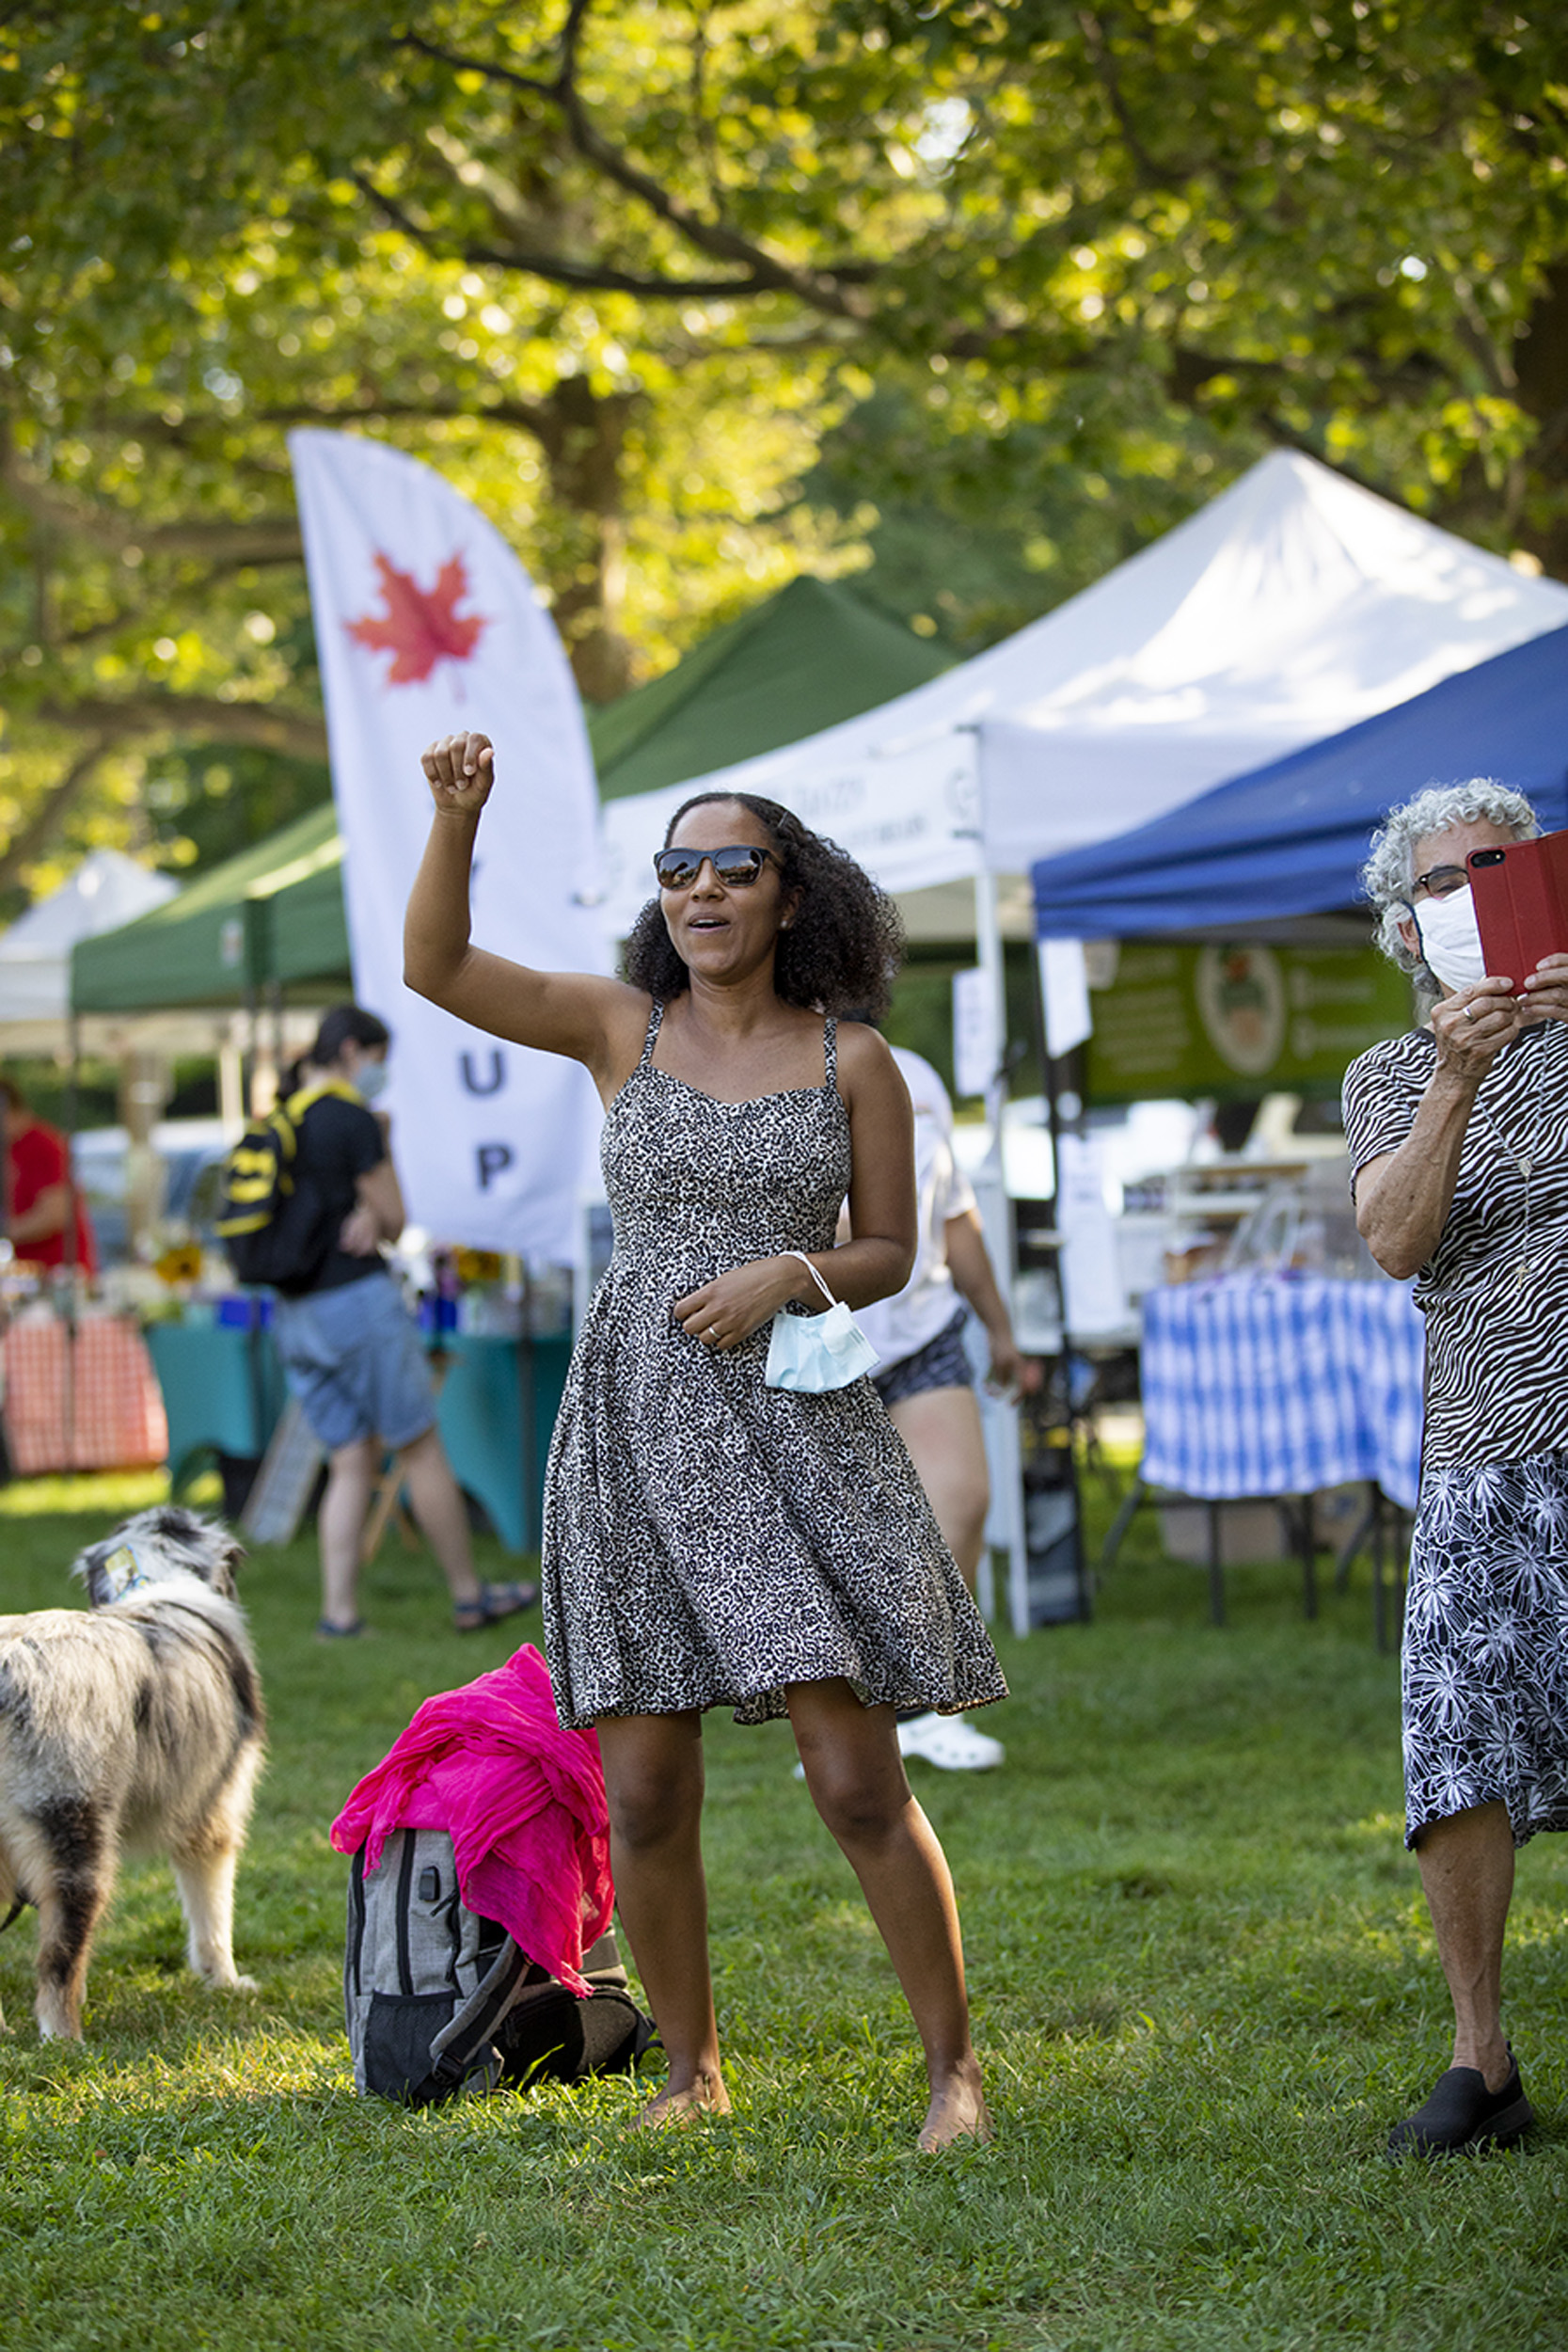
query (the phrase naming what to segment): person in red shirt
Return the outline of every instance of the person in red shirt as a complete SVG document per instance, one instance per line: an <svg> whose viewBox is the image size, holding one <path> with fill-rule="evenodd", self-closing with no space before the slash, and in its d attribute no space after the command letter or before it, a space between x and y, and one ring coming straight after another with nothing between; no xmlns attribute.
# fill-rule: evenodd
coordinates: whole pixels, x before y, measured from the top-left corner
<svg viewBox="0 0 1568 2352"><path fill-rule="evenodd" d="M71 1179L68 1140L59 1131L36 1118L15 1081L0 1076L5 1135L5 1230L16 1258L50 1267L72 1263L90 1275L97 1271L97 1253L91 1224Z"/></svg>

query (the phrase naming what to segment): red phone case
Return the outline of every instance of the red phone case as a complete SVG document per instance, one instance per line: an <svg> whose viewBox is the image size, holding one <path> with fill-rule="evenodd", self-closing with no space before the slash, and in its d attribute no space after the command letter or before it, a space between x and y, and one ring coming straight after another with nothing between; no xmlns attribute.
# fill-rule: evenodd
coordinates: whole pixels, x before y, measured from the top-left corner
<svg viewBox="0 0 1568 2352"><path fill-rule="evenodd" d="M1471 852L1466 862L1487 975L1507 976L1518 988L1546 955L1568 952L1568 832L1560 831L1537 839Z"/></svg>

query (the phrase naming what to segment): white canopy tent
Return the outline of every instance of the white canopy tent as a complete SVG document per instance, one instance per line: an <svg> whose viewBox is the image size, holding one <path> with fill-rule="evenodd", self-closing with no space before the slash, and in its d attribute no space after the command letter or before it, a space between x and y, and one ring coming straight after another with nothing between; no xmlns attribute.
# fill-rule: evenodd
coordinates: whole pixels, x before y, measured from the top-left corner
<svg viewBox="0 0 1568 2352"><path fill-rule="evenodd" d="M176 894L180 885L170 877L150 871L118 850L103 850L91 852L59 889L30 906L0 938L0 1049L12 1054L62 1052L67 1044L71 949L78 940L121 927Z"/></svg>
<svg viewBox="0 0 1568 2352"><path fill-rule="evenodd" d="M623 936L651 891L649 861L671 814L693 787L757 791L781 801L849 849L904 902L916 934L933 935L927 908L913 895L981 874L1022 876L1036 859L1127 831L1234 776L1401 703L1449 675L1568 621L1568 586L1528 574L1408 514L1304 455L1274 453L1206 507L1092 586L1003 644L880 707L774 753L604 808L610 930Z"/></svg>

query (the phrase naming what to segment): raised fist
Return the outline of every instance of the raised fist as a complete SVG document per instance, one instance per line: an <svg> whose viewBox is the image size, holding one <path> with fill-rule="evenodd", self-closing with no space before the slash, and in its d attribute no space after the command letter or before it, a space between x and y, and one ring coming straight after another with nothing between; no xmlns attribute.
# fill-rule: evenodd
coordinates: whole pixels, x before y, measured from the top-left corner
<svg viewBox="0 0 1568 2352"><path fill-rule="evenodd" d="M446 735L426 748L420 758L437 813L478 813L487 799L494 781L494 750L488 737L475 731Z"/></svg>

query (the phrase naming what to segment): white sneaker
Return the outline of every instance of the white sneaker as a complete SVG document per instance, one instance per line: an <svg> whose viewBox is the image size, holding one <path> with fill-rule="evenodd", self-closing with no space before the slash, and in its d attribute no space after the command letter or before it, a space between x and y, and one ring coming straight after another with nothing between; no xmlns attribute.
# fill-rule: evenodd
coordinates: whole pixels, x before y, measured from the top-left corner
<svg viewBox="0 0 1568 2352"><path fill-rule="evenodd" d="M897 1724L898 1750L904 1757L918 1757L943 1771L974 1772L994 1769L1005 1761L1005 1748L1000 1741L973 1728L962 1716L943 1716L932 1711Z"/></svg>

